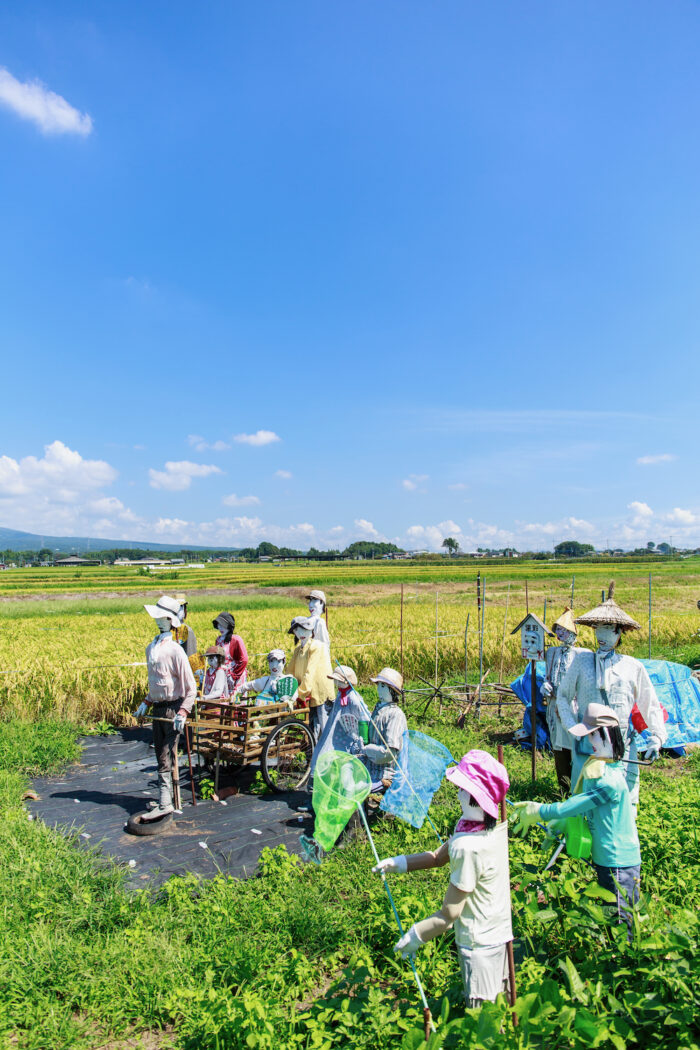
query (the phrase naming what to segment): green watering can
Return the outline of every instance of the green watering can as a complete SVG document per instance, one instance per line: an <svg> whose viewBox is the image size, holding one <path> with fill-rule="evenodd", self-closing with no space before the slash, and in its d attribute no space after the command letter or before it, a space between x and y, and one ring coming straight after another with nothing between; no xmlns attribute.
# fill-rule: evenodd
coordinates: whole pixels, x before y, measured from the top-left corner
<svg viewBox="0 0 700 1050"><path fill-rule="evenodd" d="M566 851L570 857L578 859L586 859L591 856L592 846L592 838L586 818L580 816L567 818L565 831Z"/></svg>

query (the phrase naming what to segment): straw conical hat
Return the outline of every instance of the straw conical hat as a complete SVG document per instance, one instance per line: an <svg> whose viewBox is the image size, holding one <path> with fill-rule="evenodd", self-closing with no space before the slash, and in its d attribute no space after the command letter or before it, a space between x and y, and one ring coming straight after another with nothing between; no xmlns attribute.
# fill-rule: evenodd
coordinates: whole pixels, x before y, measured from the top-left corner
<svg viewBox="0 0 700 1050"><path fill-rule="evenodd" d="M552 623L552 631L557 627L560 627L577 635L577 628L573 616L571 608L567 606L559 618Z"/></svg>
<svg viewBox="0 0 700 1050"><path fill-rule="evenodd" d="M622 632L640 629L640 624L621 609L613 599L614 589L614 580L608 588L608 599L584 615L576 619L575 623L591 627L612 624Z"/></svg>

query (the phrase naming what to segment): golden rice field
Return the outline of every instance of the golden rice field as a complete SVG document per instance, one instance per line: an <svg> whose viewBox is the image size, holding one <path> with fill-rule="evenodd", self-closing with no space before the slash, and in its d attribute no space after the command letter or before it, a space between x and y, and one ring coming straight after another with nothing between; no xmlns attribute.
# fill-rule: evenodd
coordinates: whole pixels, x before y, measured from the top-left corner
<svg viewBox="0 0 700 1050"><path fill-rule="evenodd" d="M391 583L385 582L386 566L377 565L375 578L368 574L371 565L350 566L355 576L338 574L338 565L305 567L306 580L286 587L273 566L264 568L270 577L261 585L258 566L226 566L239 572L236 589L222 585L218 566L168 585L138 577L139 597L129 587L123 598L84 593L72 598L35 597L31 600L0 599L0 710L3 717L63 717L78 722L126 720L145 692L144 651L153 633L152 622L142 609L143 601L186 588L191 597L190 621L202 647L214 642L213 615L222 610L233 612L251 656L250 674L263 673L266 651L274 647L290 648L291 638L286 632L293 615L304 612L303 594L310 584L324 587L328 596L333 657L356 668L361 683L384 665L402 667L408 681L416 681L419 675L432 680L436 666L436 598L437 594L437 674L464 679L466 624L469 681L478 680L479 647L475 568L456 565L436 582L411 581L411 570L395 574ZM625 650L639 656L647 655L648 571L653 569L652 655L700 663L700 613L695 606L700 593L700 562L688 561L657 565L575 566L575 610L582 612L600 601L602 586L615 576L617 601L639 621L643 630L623 643ZM482 586L485 590L483 665L490 681L510 681L522 668L517 639L510 633L525 613L525 580L530 609L543 616L545 599L549 624L570 600L573 567L533 563L482 567ZM116 575L103 590L116 595L121 589ZM581 644L593 644L593 633L583 628ZM401 628L401 580L404 584L403 632ZM99 569L100 588L107 569Z"/></svg>

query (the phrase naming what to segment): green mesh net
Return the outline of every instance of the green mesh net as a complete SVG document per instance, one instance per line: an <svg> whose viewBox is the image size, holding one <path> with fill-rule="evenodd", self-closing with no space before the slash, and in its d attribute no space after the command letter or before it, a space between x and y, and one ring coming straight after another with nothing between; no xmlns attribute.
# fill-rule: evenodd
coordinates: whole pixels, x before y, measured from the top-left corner
<svg viewBox="0 0 700 1050"><path fill-rule="evenodd" d="M325 850L330 850L360 802L364 802L370 792L371 782L367 768L358 758L343 752L328 750L320 755L315 767L313 787L313 805L315 816L314 840Z"/></svg>

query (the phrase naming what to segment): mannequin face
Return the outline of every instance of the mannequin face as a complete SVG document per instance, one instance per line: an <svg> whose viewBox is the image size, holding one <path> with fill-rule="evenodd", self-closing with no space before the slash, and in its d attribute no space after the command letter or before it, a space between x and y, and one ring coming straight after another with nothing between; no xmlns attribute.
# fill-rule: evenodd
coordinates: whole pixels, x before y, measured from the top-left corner
<svg viewBox="0 0 700 1050"><path fill-rule="evenodd" d="M575 633L570 631L563 627L557 625L555 629L555 634L560 643L564 645L571 645L575 643L577 637Z"/></svg>
<svg viewBox="0 0 700 1050"><path fill-rule="evenodd" d="M484 810L473 802L472 798L469 792L462 788L458 788L458 796L463 818L467 820L483 822L486 815Z"/></svg>
<svg viewBox="0 0 700 1050"><path fill-rule="evenodd" d="M283 674L286 660L275 657L268 657L268 664L271 677L279 677Z"/></svg>
<svg viewBox="0 0 700 1050"><path fill-rule="evenodd" d="M294 628L295 636L302 647L311 638L312 632L310 629L303 628L303 627L298 626Z"/></svg>
<svg viewBox="0 0 700 1050"><path fill-rule="evenodd" d="M180 619L183 624L187 616L187 605L181 605L178 614Z"/></svg>
<svg viewBox="0 0 700 1050"><path fill-rule="evenodd" d="M592 749L592 753L599 758L613 758L613 750L607 734L604 730L596 729L589 737Z"/></svg>
<svg viewBox="0 0 700 1050"><path fill-rule="evenodd" d="M155 620L155 622L158 628L160 634L169 633L172 629L172 624L169 618L165 617L160 617Z"/></svg>
<svg viewBox="0 0 700 1050"><path fill-rule="evenodd" d="M214 656L208 656L207 659L207 666L210 671L215 671L218 669L219 663L218 657Z"/></svg>
<svg viewBox="0 0 700 1050"><path fill-rule="evenodd" d="M599 649L608 650L614 649L620 640L621 633L618 629L611 625L602 625L595 628L595 633Z"/></svg>
<svg viewBox="0 0 700 1050"><path fill-rule="evenodd" d="M379 701L382 705L385 704L392 703L394 699L390 688L385 682L379 682L377 685L377 692Z"/></svg>
<svg viewBox="0 0 700 1050"><path fill-rule="evenodd" d="M323 607L323 603L320 599L314 598L310 598L308 605L310 615L322 616L324 611Z"/></svg>

